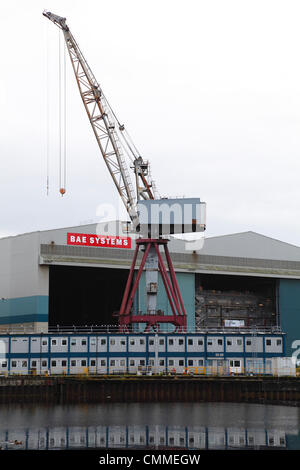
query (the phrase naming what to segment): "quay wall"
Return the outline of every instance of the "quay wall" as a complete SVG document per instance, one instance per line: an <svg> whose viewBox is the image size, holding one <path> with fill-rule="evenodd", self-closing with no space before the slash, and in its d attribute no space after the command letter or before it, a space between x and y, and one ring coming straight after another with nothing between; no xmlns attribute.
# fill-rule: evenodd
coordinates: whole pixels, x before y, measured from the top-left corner
<svg viewBox="0 0 300 470"><path fill-rule="evenodd" d="M47 404L56 403L63 404L125 402L240 402L270 404L300 405L300 378L296 377L183 377L176 376L172 377L113 377L65 377L20 376L16 377L0 377L0 404L11 403L43 403Z"/></svg>

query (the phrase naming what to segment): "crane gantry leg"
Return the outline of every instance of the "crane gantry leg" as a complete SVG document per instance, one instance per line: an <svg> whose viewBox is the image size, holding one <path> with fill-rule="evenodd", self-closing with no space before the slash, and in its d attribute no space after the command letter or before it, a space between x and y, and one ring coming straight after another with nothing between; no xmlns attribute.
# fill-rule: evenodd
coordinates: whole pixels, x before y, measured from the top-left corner
<svg viewBox="0 0 300 470"><path fill-rule="evenodd" d="M167 244L168 239L137 239L135 251L121 306L119 314L119 327L120 331L125 332L130 330L133 324L139 323L146 324L145 328L145 332L149 332L151 328L156 331L160 331L160 325L167 323L175 325L175 332L186 331L187 321L186 313L173 266ZM147 296L147 313L133 314L133 306L134 300L140 281L142 273L150 256L152 257L151 263L152 267L157 265L157 271L161 276L170 306L172 311L171 315L166 314L162 311L151 308L150 307L156 306L157 294L157 282L146 282ZM133 281L135 268L139 250L144 248L144 253L134 281ZM163 246L169 272L169 276L159 248L160 244L161 245ZM148 267L146 270L146 276L149 271Z"/></svg>

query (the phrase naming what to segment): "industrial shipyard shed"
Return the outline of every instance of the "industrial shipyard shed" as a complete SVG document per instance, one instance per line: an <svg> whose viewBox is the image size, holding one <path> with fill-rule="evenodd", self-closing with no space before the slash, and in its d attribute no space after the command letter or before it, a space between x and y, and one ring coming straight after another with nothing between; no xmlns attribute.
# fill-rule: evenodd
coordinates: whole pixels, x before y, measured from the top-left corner
<svg viewBox="0 0 300 470"><path fill-rule="evenodd" d="M0 239L0 331L22 328L26 331L47 332L49 327L112 325L117 323L117 318L135 246L135 235L123 232L124 223L118 222L85 225L24 234ZM292 342L300 337L300 248L251 231L215 237L206 238L201 249L185 241L171 238L169 247L187 314L187 326L189 330L224 330L228 329L262 331L272 331L280 329L286 334L286 352L290 355ZM164 290L159 289L158 307L167 314L171 311ZM135 298L134 308L137 313L145 308L144 293L141 286Z"/></svg>

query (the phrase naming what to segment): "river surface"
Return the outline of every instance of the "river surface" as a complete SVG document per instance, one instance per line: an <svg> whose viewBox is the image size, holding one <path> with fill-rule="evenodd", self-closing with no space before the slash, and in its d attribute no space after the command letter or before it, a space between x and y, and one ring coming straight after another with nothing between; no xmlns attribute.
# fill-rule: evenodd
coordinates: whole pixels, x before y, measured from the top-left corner
<svg viewBox="0 0 300 470"><path fill-rule="evenodd" d="M141 449L261 449L269 448L278 449L300 449L300 408L294 407L253 404L213 403L138 403L122 404L108 404L68 405L0 405L0 445L2 449L76 449L80 448L101 449L120 449L124 448Z"/></svg>

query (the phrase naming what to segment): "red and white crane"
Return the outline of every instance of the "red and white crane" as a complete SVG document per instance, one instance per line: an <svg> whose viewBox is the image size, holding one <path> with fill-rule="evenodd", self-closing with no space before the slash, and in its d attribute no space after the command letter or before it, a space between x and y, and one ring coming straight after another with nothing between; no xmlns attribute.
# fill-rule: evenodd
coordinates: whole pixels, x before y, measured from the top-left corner
<svg viewBox="0 0 300 470"><path fill-rule="evenodd" d="M148 206L138 206L142 201L149 202L156 199L154 183L151 178L148 161L144 161L131 139L124 126L118 120L93 73L66 23L66 19L45 10L42 14L50 20L62 30L80 94L91 125L103 158L130 218L135 232L141 235L136 241L136 247L119 315L119 322L120 330L127 330L135 323L146 324L145 332L152 328L158 331L161 323L172 323L175 327L175 331L185 331L187 326L186 313L167 245L168 240L162 237L162 231L151 228L151 216L145 221L143 218L143 226L146 230L141 230L140 210ZM133 313L133 305L141 275L144 268L146 272L146 282L147 304L146 312ZM160 273L172 311L172 315L167 315L163 312L157 310L158 273ZM186 226L194 226L190 231L205 230L205 223L194 215L190 214ZM185 214L177 230L172 229L168 233L184 233L184 226L186 219ZM139 249L143 251L142 259L135 277L134 275ZM135 190L130 177L128 168L132 168L135 175ZM159 246L164 249L169 275L163 261ZM169 201L164 199L162 205L166 205ZM131 161L127 166L126 155ZM175 200L179 203L185 200Z"/></svg>

